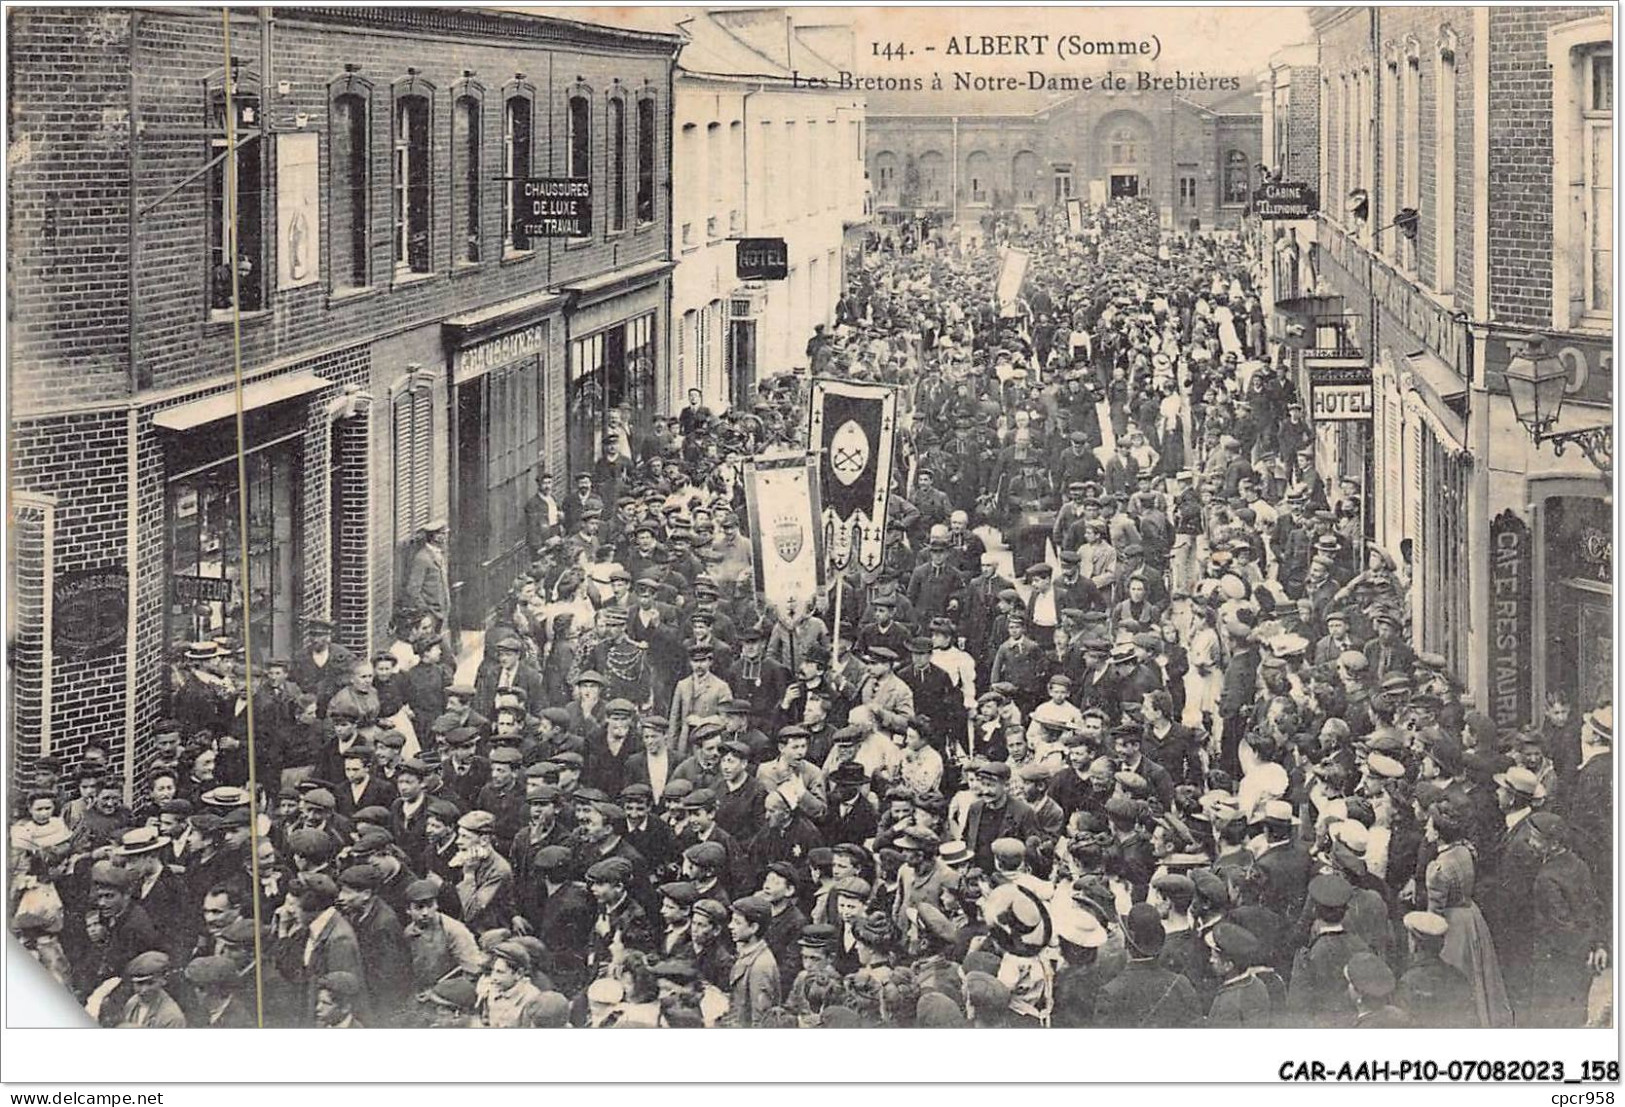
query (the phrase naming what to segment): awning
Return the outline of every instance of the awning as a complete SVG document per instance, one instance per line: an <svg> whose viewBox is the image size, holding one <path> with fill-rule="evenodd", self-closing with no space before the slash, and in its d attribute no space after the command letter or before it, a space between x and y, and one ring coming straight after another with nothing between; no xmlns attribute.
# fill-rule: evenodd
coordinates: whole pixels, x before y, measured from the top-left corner
<svg viewBox="0 0 1625 1107"><path fill-rule="evenodd" d="M1467 394L1467 383L1437 356L1426 350L1404 354L1408 366L1421 386L1420 391L1430 394L1440 402L1448 405L1460 400Z"/></svg>
<svg viewBox="0 0 1625 1107"><path fill-rule="evenodd" d="M465 345L521 326L562 308L568 298L560 292L544 290L526 296L504 301L489 307L448 318L444 325L453 332L457 342Z"/></svg>
<svg viewBox="0 0 1625 1107"><path fill-rule="evenodd" d="M245 385L242 390L242 409L246 412L307 395L328 386L331 382L312 371L304 371L256 381ZM236 390L232 389L218 394L161 411L154 416L154 425L170 431L184 431L236 416L237 408Z"/></svg>
<svg viewBox="0 0 1625 1107"><path fill-rule="evenodd" d="M590 279L581 281L565 286L565 290L577 296L577 306L606 297L623 289L637 285L661 276L675 268L675 262L657 259Z"/></svg>

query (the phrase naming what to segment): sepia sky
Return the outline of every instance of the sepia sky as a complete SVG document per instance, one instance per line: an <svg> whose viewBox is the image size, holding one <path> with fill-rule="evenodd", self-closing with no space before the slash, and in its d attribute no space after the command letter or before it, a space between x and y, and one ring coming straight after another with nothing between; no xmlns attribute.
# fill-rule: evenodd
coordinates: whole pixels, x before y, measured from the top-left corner
<svg viewBox="0 0 1625 1107"><path fill-rule="evenodd" d="M936 68L973 64L982 73L1019 72L1057 60L1053 57L953 58L944 54L947 39L952 35L1015 34L1075 35L1088 40L1142 39L1156 34L1164 49L1158 60L1136 59L1132 67L1168 72L1178 68L1236 74L1261 71L1271 54L1285 46L1312 39L1307 10L1301 7L985 6L942 7L923 5L882 7L791 6L799 23L852 23L856 40L856 71L875 75L921 73ZM560 5L552 7L526 7L520 10L650 30L670 30L694 5L625 7ZM910 57L889 61L874 56L869 43L900 42L915 53Z"/></svg>

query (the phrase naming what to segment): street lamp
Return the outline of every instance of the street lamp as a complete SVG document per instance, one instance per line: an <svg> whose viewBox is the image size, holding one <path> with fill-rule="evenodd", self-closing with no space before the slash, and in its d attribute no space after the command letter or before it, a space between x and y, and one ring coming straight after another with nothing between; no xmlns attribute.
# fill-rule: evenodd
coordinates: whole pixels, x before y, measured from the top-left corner
<svg viewBox="0 0 1625 1107"><path fill-rule="evenodd" d="M1610 471L1612 467L1612 426L1608 425L1552 434L1551 429L1557 423L1565 396L1568 374L1562 359L1548 349L1544 335L1530 335L1509 363L1504 373L1515 416L1537 446L1544 442L1551 442L1555 456L1562 456L1569 443L1578 444L1584 454L1601 470Z"/></svg>

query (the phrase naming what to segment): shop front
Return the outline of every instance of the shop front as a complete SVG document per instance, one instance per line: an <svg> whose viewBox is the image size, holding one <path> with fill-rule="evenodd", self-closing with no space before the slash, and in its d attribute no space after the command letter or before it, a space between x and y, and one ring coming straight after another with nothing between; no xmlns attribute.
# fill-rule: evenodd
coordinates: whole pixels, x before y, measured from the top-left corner
<svg viewBox="0 0 1625 1107"><path fill-rule="evenodd" d="M171 647L198 640L247 641L257 659L289 655L298 647L304 584L304 534L307 419L310 395L330 383L314 373L298 373L246 387L241 482L234 396L229 393L159 411L153 423L168 433L165 444L166 641Z"/></svg>
<svg viewBox="0 0 1625 1107"><path fill-rule="evenodd" d="M1560 495L1543 500L1539 510L1544 559L1543 590L1544 694L1561 693L1582 712L1611 700L1613 674L1612 590L1613 516L1610 499L1594 496Z"/></svg>
<svg viewBox="0 0 1625 1107"><path fill-rule="evenodd" d="M530 558L525 545L524 504L535 490L538 471L552 466L562 433L562 413L556 413L560 362L551 345L560 329L559 314L565 298L544 294L446 321L445 327L451 352L452 390L450 409L450 574L453 619L460 629L478 629Z"/></svg>
<svg viewBox="0 0 1625 1107"><path fill-rule="evenodd" d="M621 441L623 455L650 431L662 397L669 394L662 320L667 313L670 263L657 260L565 288L574 298L567 315L567 371L564 395L567 420L565 459L571 472L590 471L610 435Z"/></svg>

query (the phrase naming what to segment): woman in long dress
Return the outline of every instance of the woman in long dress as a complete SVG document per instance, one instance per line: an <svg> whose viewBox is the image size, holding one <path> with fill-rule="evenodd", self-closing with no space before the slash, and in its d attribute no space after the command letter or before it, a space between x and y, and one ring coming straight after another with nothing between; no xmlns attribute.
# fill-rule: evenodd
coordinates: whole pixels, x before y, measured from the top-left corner
<svg viewBox="0 0 1625 1107"><path fill-rule="evenodd" d="M1481 1025L1487 1027L1511 1027L1513 1016L1489 928L1473 896L1476 862L1468 840L1467 819L1446 803L1435 807L1428 825L1428 835L1438 843L1438 855L1427 867L1425 874L1427 909L1446 918L1449 924L1441 955L1442 960L1460 970L1471 982Z"/></svg>

